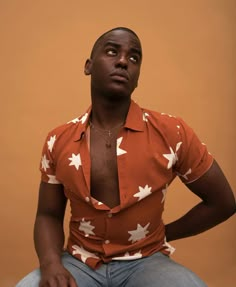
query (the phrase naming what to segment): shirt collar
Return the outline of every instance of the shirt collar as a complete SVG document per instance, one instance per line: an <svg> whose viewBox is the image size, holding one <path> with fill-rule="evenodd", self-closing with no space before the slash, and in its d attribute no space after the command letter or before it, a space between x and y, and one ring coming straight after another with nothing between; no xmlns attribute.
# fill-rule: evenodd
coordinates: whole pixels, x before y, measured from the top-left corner
<svg viewBox="0 0 236 287"><path fill-rule="evenodd" d="M78 141L82 139L89 124L89 122L91 111L91 105L84 114L78 118L75 119L69 122L69 123L74 124L78 125L77 126L74 137L74 141Z"/></svg>
<svg viewBox="0 0 236 287"><path fill-rule="evenodd" d="M132 100L131 101L129 109L124 127L135 131L144 131L144 118L143 112L139 105ZM74 136L74 141L78 141L81 140L89 124L89 119L91 114L92 106L90 106L84 114L78 118L75 119L69 122L69 123L78 125Z"/></svg>
<svg viewBox="0 0 236 287"><path fill-rule="evenodd" d="M135 131L144 131L144 117L143 112L139 105L135 102L132 99L131 102L126 120L125 127L129 129L131 129Z"/></svg>

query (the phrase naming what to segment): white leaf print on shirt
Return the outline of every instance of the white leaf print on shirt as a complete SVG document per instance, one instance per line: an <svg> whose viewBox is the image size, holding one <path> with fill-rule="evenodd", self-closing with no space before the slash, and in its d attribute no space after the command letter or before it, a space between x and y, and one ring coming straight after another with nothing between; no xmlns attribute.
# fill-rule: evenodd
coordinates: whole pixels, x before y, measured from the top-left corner
<svg viewBox="0 0 236 287"><path fill-rule="evenodd" d="M190 167L187 172L184 174L177 173L178 176L182 177L186 180L188 180L188 175L192 173L192 171Z"/></svg>
<svg viewBox="0 0 236 287"><path fill-rule="evenodd" d="M47 174L47 175L49 178L48 183L55 184L59 184L61 183L57 180L55 175L51 175Z"/></svg>
<svg viewBox="0 0 236 287"><path fill-rule="evenodd" d="M132 255L129 254L129 252L127 252L123 255L125 256L116 257L113 257L112 260L132 260L142 258L142 254L140 249L139 251Z"/></svg>
<svg viewBox="0 0 236 287"><path fill-rule="evenodd" d="M135 197L139 197L138 201L139 201L151 194L151 191L152 187L150 187L147 185L146 184L144 188L140 186L139 187L139 192L134 194L133 196Z"/></svg>
<svg viewBox="0 0 236 287"><path fill-rule="evenodd" d="M52 136L51 136L49 141L47 141L48 149L51 153L53 148L53 147L56 140L56 135Z"/></svg>
<svg viewBox="0 0 236 287"><path fill-rule="evenodd" d="M166 251L170 252L170 256L171 255L174 253L176 249L172 246L166 241L166 237L165 237L163 246L166 247Z"/></svg>
<svg viewBox="0 0 236 287"><path fill-rule="evenodd" d="M88 258L94 258L98 259L98 257L94 254L86 250L82 247L76 246L78 245L74 245L71 247L75 250L72 251L72 255L74 255L79 254L81 257L82 262L84 262L85 263Z"/></svg>
<svg viewBox="0 0 236 287"><path fill-rule="evenodd" d="M123 139L123 137L121 137L117 139L117 148L116 153L117 151L117 156L127 153L128 152L120 148L120 145Z"/></svg>
<svg viewBox="0 0 236 287"><path fill-rule="evenodd" d="M41 166L44 171L48 170L46 169L49 168L49 162L51 161L47 160L45 153L42 157L41 162Z"/></svg>
<svg viewBox="0 0 236 287"><path fill-rule="evenodd" d="M79 122L79 118L78 117L68 122L67 123L67 124L71 123L75 123L74 124L78 122Z"/></svg>
<svg viewBox="0 0 236 287"><path fill-rule="evenodd" d="M164 113L162 111L161 115L170 117L170 118L174 117L172 118L176 118L176 117L170 114Z"/></svg>
<svg viewBox="0 0 236 287"><path fill-rule="evenodd" d="M163 203L165 200L168 186L168 185L167 183L164 189L162 189L162 193L163 195L161 203Z"/></svg>
<svg viewBox="0 0 236 287"><path fill-rule="evenodd" d="M149 114L145 112L144 114L143 112L143 121L144 121L148 122L148 118L146 118L150 115Z"/></svg>
<svg viewBox="0 0 236 287"><path fill-rule="evenodd" d="M81 121L82 124L84 124L87 119L88 115L88 113L85 113L81 118L79 121Z"/></svg>
<svg viewBox="0 0 236 287"><path fill-rule="evenodd" d="M137 224L137 229L132 231L128 231L129 234L131 234L130 239L129 237L128 241L132 241L132 243L133 243L142 239L146 237L146 233L147 234L150 232L147 229L150 224L149 222L147 225L143 227L139 224Z"/></svg>
<svg viewBox="0 0 236 287"><path fill-rule="evenodd" d="M174 166L178 159L177 152L179 149L182 143L183 142L179 142L178 144L177 142L176 149L175 153L171 147L169 147L171 153L169 154L163 154L163 155L167 160L168 158L169 163L168 161L167 169L169 169L173 166Z"/></svg>
<svg viewBox="0 0 236 287"><path fill-rule="evenodd" d="M84 232L85 233L85 237L88 237L90 235L95 235L95 234L92 230L96 227L90 224L92 222L90 221L85 221L84 217L80 223L79 230Z"/></svg>
<svg viewBox="0 0 236 287"><path fill-rule="evenodd" d="M83 125L86 120L88 116L88 113L86 113L79 119L78 117L66 123L69 123L67 124L72 123L76 123L81 122Z"/></svg>
<svg viewBox="0 0 236 287"><path fill-rule="evenodd" d="M73 164L78 171L80 165L82 165L81 162L80 154L74 155L76 154L72 153L72 157L68 159L71 161L69 165L69 166L73 166Z"/></svg>

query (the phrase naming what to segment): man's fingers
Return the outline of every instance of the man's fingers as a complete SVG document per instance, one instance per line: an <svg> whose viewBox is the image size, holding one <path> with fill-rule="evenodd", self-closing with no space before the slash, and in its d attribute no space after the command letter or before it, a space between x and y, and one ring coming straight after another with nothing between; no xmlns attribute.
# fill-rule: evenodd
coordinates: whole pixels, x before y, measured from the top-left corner
<svg viewBox="0 0 236 287"><path fill-rule="evenodd" d="M70 277L69 282L69 287L79 287L76 282L74 278L72 277Z"/></svg>

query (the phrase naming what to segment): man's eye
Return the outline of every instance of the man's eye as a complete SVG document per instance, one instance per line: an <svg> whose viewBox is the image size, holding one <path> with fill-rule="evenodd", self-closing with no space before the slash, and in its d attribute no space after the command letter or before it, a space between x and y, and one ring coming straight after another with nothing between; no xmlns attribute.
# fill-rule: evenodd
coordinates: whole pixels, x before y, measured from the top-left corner
<svg viewBox="0 0 236 287"><path fill-rule="evenodd" d="M116 55L116 51L112 49L110 49L106 51L107 55L113 56Z"/></svg>
<svg viewBox="0 0 236 287"><path fill-rule="evenodd" d="M134 63L137 63L139 60L138 56L132 55L134 56L130 56L130 61Z"/></svg>

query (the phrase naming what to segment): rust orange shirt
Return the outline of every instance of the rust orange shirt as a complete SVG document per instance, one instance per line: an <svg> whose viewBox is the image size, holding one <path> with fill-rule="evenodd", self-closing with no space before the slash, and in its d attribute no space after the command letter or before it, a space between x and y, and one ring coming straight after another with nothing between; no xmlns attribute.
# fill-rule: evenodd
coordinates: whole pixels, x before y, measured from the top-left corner
<svg viewBox="0 0 236 287"><path fill-rule="evenodd" d="M89 144L86 135L89 129L89 119L91 111L91 107L81 116L55 129L48 134L43 150L40 168L42 175L42 181L52 184L63 184L65 195L69 199L71 208L70 231L67 246L68 252L91 267L96 269L101 263L113 260L131 260L150 255L158 251L169 254L175 249L165 241L165 229L162 217L167 189L177 175L185 183L189 183L201 177L209 168L213 161L212 157L193 131L182 119L169 115L156 112L139 107L132 100L124 127L120 131L117 138L117 159L120 195L120 205L112 209L91 197L90 192L90 164Z"/></svg>

